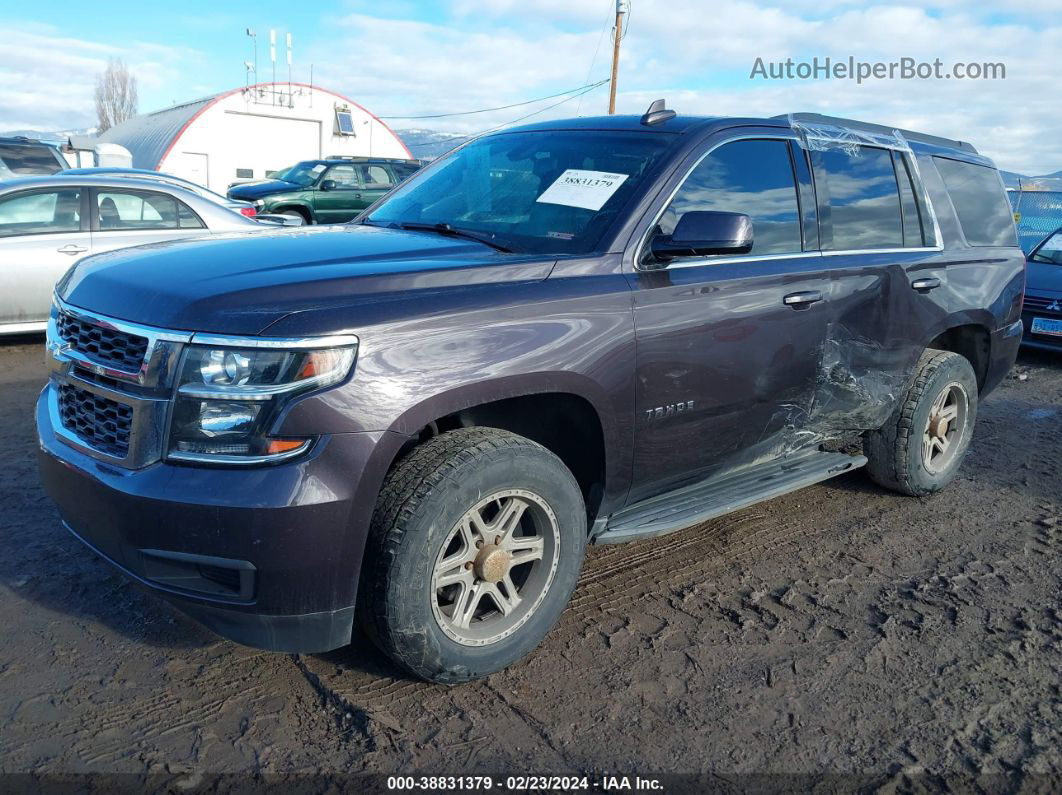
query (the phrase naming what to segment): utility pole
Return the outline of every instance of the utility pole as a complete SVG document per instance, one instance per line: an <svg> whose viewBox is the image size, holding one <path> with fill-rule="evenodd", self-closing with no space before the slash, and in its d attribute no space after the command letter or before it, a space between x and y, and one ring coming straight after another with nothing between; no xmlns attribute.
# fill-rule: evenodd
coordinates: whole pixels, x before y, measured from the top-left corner
<svg viewBox="0 0 1062 795"><path fill-rule="evenodd" d="M620 48L622 37L623 16L627 11L627 7L626 0L616 0L616 18L614 32L614 46L610 86L609 108L608 115L615 115L615 110Z"/></svg>

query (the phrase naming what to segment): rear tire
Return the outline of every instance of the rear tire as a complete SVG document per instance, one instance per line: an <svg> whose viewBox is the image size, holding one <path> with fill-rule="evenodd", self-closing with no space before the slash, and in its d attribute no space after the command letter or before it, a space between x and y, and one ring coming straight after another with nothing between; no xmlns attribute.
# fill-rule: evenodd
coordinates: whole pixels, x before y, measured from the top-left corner
<svg viewBox="0 0 1062 795"><path fill-rule="evenodd" d="M457 683L479 678L510 665L531 652L553 626L569 600L581 568L586 544L586 513L579 485L560 459L539 444L505 431L487 428L467 428L444 433L416 448L389 473L377 502L359 590L359 620L382 651L408 671L432 682Z"/></svg>
<svg viewBox="0 0 1062 795"><path fill-rule="evenodd" d="M868 473L875 482L884 487L910 496L924 496L943 489L956 475L971 442L978 406L978 388L975 374L968 360L956 353L927 349L916 364L915 377L897 409L882 428L864 434L864 452L868 459Z"/></svg>

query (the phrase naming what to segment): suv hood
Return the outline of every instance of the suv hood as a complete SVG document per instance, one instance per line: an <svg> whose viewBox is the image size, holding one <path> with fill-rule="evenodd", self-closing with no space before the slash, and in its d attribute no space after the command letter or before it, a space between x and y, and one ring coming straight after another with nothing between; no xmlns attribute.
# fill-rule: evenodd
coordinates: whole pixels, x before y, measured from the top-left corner
<svg viewBox="0 0 1062 795"><path fill-rule="evenodd" d="M360 320L355 306L454 288L546 279L556 259L505 254L477 242L419 232L351 225L254 232L167 242L113 251L86 258L70 269L56 287L59 297L73 306L122 320L169 329L247 335L260 334L270 325L290 313L339 306L352 306L350 327ZM323 328L314 333L327 334L340 329Z"/></svg>
<svg viewBox="0 0 1062 795"><path fill-rule="evenodd" d="M294 183L281 180L266 180L254 182L243 183L229 189L227 194L229 198L249 201L277 193L306 190L311 186L301 186Z"/></svg>

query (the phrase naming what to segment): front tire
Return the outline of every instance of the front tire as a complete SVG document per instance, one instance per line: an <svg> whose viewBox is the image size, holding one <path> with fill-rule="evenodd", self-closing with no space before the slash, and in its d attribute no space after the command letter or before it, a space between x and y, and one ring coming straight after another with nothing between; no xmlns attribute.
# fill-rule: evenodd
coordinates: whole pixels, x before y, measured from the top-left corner
<svg viewBox="0 0 1062 795"><path fill-rule="evenodd" d="M916 366L915 378L889 421L879 430L866 433L864 437L864 452L868 459L867 469L871 478L881 486L910 496L924 496L942 489L955 477L970 445L978 408L978 388L975 374L968 360L957 353L929 349L922 354Z"/></svg>
<svg viewBox="0 0 1062 795"><path fill-rule="evenodd" d="M279 212L278 214L286 216L299 218L302 219L304 225L312 225L314 222L312 218L308 214L298 210L291 209L287 209Z"/></svg>
<svg viewBox="0 0 1062 795"><path fill-rule="evenodd" d="M359 596L359 616L369 635L388 656L413 674L433 682L456 683L479 678L512 664L533 650L556 622L573 592L586 549L586 511L578 484L559 458L537 443L509 432L487 428L469 428L444 433L415 449L388 474L374 514Z"/></svg>

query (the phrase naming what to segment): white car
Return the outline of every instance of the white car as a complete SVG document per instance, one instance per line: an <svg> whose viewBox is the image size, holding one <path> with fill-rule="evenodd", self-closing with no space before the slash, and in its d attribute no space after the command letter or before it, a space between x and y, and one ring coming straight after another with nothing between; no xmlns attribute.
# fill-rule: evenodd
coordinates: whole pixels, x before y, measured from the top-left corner
<svg viewBox="0 0 1062 795"><path fill-rule="evenodd" d="M219 233L277 230L276 224L259 223L182 187L139 179L56 175L0 181L0 334L22 333L46 329L54 284L79 259L99 252L162 241Z"/></svg>

